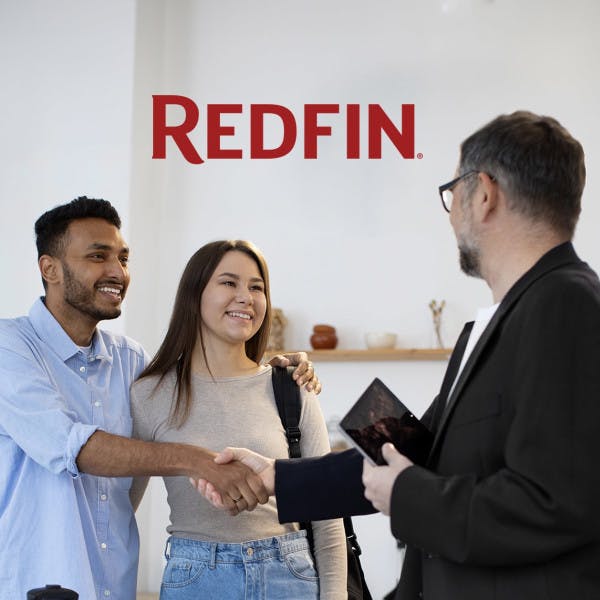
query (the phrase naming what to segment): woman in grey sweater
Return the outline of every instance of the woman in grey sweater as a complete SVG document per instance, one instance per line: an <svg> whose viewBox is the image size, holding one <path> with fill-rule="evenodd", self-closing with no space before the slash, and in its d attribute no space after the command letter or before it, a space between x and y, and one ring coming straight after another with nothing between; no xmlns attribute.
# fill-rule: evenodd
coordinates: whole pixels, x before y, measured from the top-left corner
<svg viewBox="0 0 600 600"><path fill-rule="evenodd" d="M259 250L247 241L220 241L205 245L192 256L181 278L167 335L155 357L131 390L134 436L146 440L190 443L218 449L228 445L246 447L273 458L286 458L288 445L275 402L271 378L271 368L260 364L268 338L271 309L267 266ZM185 477L164 477L171 511L166 565L161 588L161 600L215 599L222 600L258 600L301 599L338 600L346 598L346 549L342 520L313 522L315 567L305 534L296 524L279 524L274 498L233 519L204 500ZM301 455L314 456L330 452L326 429L316 396L302 389ZM138 503L148 480L136 480L132 489L132 502Z"/></svg>

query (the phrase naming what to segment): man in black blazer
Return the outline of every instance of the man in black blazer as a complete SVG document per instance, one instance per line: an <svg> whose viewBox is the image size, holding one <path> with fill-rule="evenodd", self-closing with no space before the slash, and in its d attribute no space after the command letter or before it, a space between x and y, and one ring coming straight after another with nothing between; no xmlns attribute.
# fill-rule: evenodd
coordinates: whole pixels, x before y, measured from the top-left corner
<svg viewBox="0 0 600 600"><path fill-rule="evenodd" d="M463 141L456 178L439 189L458 242L461 267L467 274L483 278L491 289L494 304L466 326L457 343L439 393L423 419L436 435L426 465L414 465L390 446L383 449L388 466L371 467L354 451L297 461L270 461L242 450L229 451L223 458L244 458L276 493L280 521L313 520L380 510L391 517L392 534L408 545L396 598L402 600L563 600L600 598L600 283L596 274L578 258L571 243L578 217L585 178L584 154L581 145L555 120L522 111L497 118Z"/></svg>

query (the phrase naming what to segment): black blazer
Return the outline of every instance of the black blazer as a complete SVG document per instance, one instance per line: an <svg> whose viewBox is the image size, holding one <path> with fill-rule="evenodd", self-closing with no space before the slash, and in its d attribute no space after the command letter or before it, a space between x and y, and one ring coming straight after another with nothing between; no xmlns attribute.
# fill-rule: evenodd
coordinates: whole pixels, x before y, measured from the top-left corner
<svg viewBox="0 0 600 600"><path fill-rule="evenodd" d="M596 274L577 257L570 242L552 249L510 289L472 352L449 400L446 396L454 378L446 376L441 392L425 415L436 436L427 465L408 468L396 480L392 495L391 524L393 534L408 545L397 596L401 600L560 600L600 598L600 285ZM374 509L362 496L360 454L351 451L296 465L276 462L276 491L281 521L326 518L348 514L362 514ZM450 362L459 363L459 345Z"/></svg>

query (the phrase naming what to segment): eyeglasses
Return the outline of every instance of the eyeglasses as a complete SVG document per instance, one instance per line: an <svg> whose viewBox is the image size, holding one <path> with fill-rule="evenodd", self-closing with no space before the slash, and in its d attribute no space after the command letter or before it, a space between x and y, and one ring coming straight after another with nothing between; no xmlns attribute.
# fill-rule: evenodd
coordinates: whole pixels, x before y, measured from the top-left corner
<svg viewBox="0 0 600 600"><path fill-rule="evenodd" d="M453 200L453 194L452 190L460 181L468 176L480 172L476 170L470 170L456 178L447 183L438 187L443 208L450 214Z"/></svg>

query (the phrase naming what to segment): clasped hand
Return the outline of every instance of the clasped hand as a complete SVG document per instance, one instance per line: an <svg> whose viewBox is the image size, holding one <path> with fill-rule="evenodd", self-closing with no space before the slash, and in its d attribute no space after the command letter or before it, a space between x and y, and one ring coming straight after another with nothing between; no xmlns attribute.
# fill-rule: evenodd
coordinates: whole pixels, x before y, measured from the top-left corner
<svg viewBox="0 0 600 600"><path fill-rule="evenodd" d="M236 515L244 510L253 510L257 505L266 503L269 496L274 494L274 484L275 460L258 454L243 448L227 448L215 456L214 462L217 466L214 473L233 467L242 468L247 475L246 483L238 482L229 489L224 489L213 477L211 482L205 478L199 479L189 478L192 485L215 507L227 511L232 515Z"/></svg>
<svg viewBox="0 0 600 600"><path fill-rule="evenodd" d="M260 503L265 503L270 495L274 495L275 479L275 460L243 448L227 448L215 457L214 462L222 467L241 464L250 469L261 482L257 487L255 480L248 488L241 486L235 488L234 495L222 493L219 485L206 479L190 479L193 486L216 508L226 510L234 516L243 510L252 510ZM363 464L362 480L365 487L365 497L382 513L389 515L392 491L396 479L400 473L413 464L408 458L397 451L392 444L385 444L382 449L383 456L388 464L381 466L373 466L365 460ZM241 497L236 499L237 490L243 492Z"/></svg>

